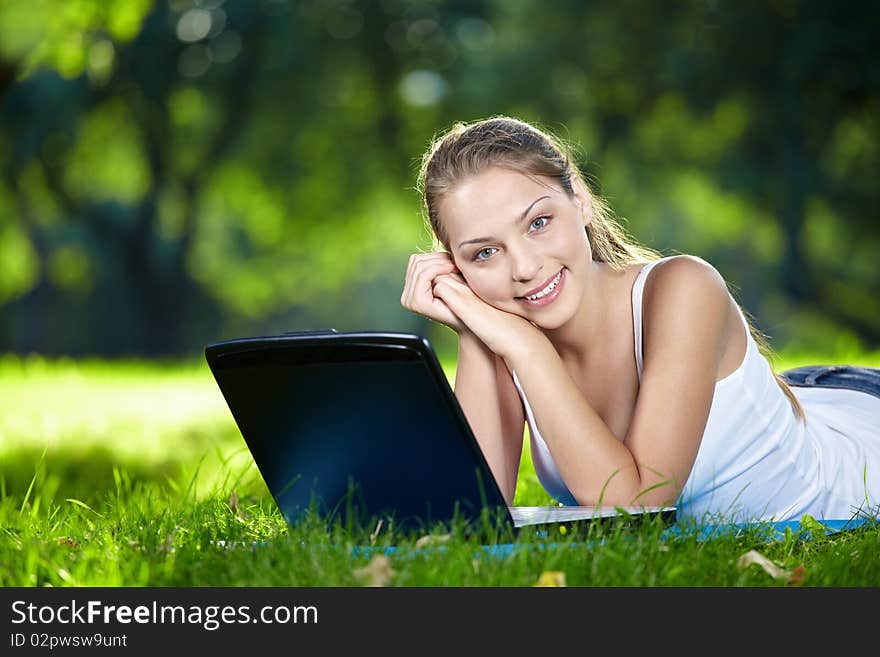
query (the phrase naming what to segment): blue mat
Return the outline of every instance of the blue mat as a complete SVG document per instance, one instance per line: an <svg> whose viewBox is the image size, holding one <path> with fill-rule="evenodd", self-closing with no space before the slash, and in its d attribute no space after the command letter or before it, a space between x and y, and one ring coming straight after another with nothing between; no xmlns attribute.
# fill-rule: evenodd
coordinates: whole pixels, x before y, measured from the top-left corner
<svg viewBox="0 0 880 657"><path fill-rule="evenodd" d="M813 540L839 532L851 530L866 526L874 526L880 528L880 518L858 517L847 519L829 519L818 521L808 515L799 520L771 522L690 525L679 523L672 525L662 533L661 540L679 540L695 537L697 541L705 541L724 536L735 536L758 531L766 541L784 540L793 535L797 535L800 540ZM560 543L541 541L533 543L513 543L482 545L475 556L507 557L522 549L533 550L592 548L597 544L601 545L603 541L599 538L597 541ZM399 548L395 546L378 547L370 546L355 546L352 551L352 557L400 554L412 555L429 552L444 552L446 548L442 545L430 546L422 548Z"/></svg>

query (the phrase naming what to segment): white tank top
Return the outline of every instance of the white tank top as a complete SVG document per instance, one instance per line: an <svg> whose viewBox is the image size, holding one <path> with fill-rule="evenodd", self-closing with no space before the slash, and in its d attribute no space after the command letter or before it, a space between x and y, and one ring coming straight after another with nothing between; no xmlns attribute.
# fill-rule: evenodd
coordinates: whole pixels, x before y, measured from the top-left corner
<svg viewBox="0 0 880 657"><path fill-rule="evenodd" d="M806 513L824 519L848 519L859 513L859 505L876 508L880 501L880 398L857 391L823 388L792 388L805 411L806 423L801 422L775 379L770 366L747 329L743 317L743 329L747 335L747 351L739 367L716 384L708 420L693 468L677 502L678 516L713 521L786 520L799 518ZM522 400L529 428L531 455L538 478L547 493L564 505L578 504L564 483L538 427L515 371L511 373ZM642 340L642 296L647 275L660 260L645 264L633 284L632 298L635 356L640 381L643 367Z"/></svg>

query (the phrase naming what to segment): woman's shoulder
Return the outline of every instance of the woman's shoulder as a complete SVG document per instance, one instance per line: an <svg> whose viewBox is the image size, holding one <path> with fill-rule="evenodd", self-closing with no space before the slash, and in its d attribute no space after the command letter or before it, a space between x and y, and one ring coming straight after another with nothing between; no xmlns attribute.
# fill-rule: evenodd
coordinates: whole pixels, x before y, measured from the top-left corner
<svg viewBox="0 0 880 657"><path fill-rule="evenodd" d="M649 288L652 292L661 291L666 294L675 293L683 293L714 296L722 292L725 297L728 292L727 285L723 277L713 265L700 257L688 254L681 254L662 258L654 262L645 282L645 291L647 296Z"/></svg>
<svg viewBox="0 0 880 657"><path fill-rule="evenodd" d="M643 307L646 327L662 325L675 325L682 327L686 324L697 330L722 330L732 302L725 280L715 267L703 259L689 254L683 254L664 258L656 262L645 279ZM687 322L681 323L686 318Z"/></svg>

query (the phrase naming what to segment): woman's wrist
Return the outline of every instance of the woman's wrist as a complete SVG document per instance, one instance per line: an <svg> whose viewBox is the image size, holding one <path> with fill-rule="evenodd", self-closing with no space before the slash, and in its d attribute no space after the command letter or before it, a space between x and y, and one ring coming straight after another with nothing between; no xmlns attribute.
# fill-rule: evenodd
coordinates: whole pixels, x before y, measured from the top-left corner
<svg viewBox="0 0 880 657"><path fill-rule="evenodd" d="M494 357L494 353L489 348L475 333L468 329L464 329L458 332L459 344L459 355L465 351L474 353L478 353L484 356Z"/></svg>

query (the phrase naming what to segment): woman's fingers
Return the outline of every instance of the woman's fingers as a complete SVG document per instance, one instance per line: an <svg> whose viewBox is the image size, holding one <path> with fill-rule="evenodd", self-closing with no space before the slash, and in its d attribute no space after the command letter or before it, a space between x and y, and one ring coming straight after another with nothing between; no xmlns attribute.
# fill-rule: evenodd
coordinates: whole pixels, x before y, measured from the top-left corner
<svg viewBox="0 0 880 657"><path fill-rule="evenodd" d="M454 271L444 271L444 272L434 277L434 282L435 284L440 282L447 283L454 286L461 287L468 287L466 282L462 276Z"/></svg>
<svg viewBox="0 0 880 657"><path fill-rule="evenodd" d="M427 257L435 254L420 254L411 258L404 290L402 297L402 303L410 305L429 302L432 295L432 282L438 276L451 273L458 270L449 257Z"/></svg>
<svg viewBox="0 0 880 657"><path fill-rule="evenodd" d="M416 277L417 272L425 267L433 264L450 263L455 267L454 263L449 255L444 253L435 252L426 254L415 254L411 255L408 264L405 280L407 284Z"/></svg>
<svg viewBox="0 0 880 657"><path fill-rule="evenodd" d="M411 256L408 264L405 285L401 297L401 305L407 309L454 328L459 328L460 322L444 301L436 296L434 292L434 283L437 278L443 276L457 276L463 282L451 256L444 252L434 252L426 254L415 254Z"/></svg>
<svg viewBox="0 0 880 657"><path fill-rule="evenodd" d="M463 301L467 301L471 297L476 298L473 292L460 275L453 273L445 273L434 278L432 282L432 295L441 298L455 312L454 308Z"/></svg>

